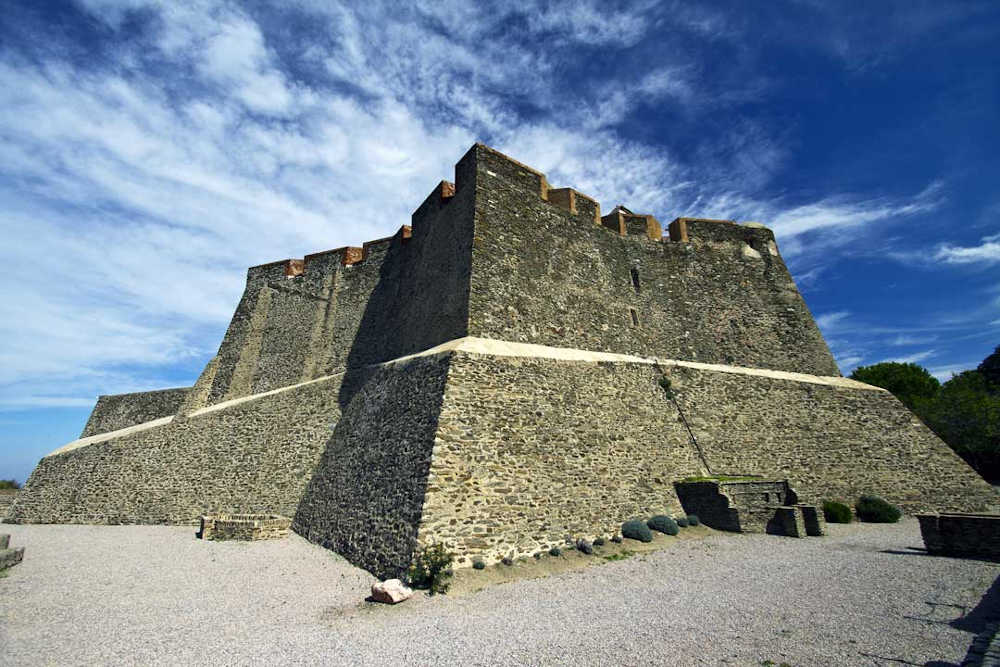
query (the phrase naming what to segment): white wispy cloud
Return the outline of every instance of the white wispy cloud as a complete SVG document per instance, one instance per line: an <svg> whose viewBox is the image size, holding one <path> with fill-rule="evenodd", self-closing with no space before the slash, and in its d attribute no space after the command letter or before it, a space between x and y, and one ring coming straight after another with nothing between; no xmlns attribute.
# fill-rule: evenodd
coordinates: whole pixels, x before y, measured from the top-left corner
<svg viewBox="0 0 1000 667"><path fill-rule="evenodd" d="M551 183L576 187L609 207L620 202L667 220L685 214L762 220L776 228L786 256L794 256L806 236L814 249L843 238L841 231L931 210L940 196L935 186L904 200L833 195L805 204L765 198L759 193L788 158L782 137L748 120L701 143L691 155L678 155L621 133L621 124L650 100L686 114L702 99L722 105L760 93L760 78L742 87L705 76L680 46L685 39L738 39L739 30L726 15L677 1L668 10L653 1L613 10L598 2L546 2L486 7L453 1L394 4L300 0L279 8L206 0L177 3L155 0L83 0L82 6L119 41L112 59L98 64L61 57L57 49L35 59L0 50L0 226L6 237L0 251L11 284L0 308L0 406L77 405L96 395L178 383L168 371L177 360L205 359L215 349L239 296L246 266L385 236L402 223L474 140L483 140L548 173ZM626 75L615 69L574 87L562 78L585 47L623 55L648 45L663 46L653 58L633 54ZM272 24L289 11L311 31L299 42ZM128 19L137 9L153 16L138 33ZM846 312L819 317L823 330L834 330Z"/></svg>
<svg viewBox="0 0 1000 667"><path fill-rule="evenodd" d="M979 264L990 265L1000 262L1000 233L989 236L983 237L979 245L966 247L944 244L938 247L933 256L934 260L952 264Z"/></svg>
<svg viewBox="0 0 1000 667"><path fill-rule="evenodd" d="M933 349L925 350L907 355L893 357L887 360L902 363L918 363L935 355L937 351Z"/></svg>

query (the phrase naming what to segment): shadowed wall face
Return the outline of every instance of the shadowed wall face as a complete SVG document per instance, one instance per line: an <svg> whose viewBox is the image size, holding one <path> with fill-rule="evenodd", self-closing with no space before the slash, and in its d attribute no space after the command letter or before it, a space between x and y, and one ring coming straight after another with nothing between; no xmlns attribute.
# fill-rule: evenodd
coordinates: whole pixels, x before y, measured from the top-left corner
<svg viewBox="0 0 1000 667"><path fill-rule="evenodd" d="M303 537L333 550L381 578L400 577L409 566L417 540L440 411L449 365L448 355L435 355L356 372L345 378L341 398L346 405L296 513L293 529Z"/></svg>

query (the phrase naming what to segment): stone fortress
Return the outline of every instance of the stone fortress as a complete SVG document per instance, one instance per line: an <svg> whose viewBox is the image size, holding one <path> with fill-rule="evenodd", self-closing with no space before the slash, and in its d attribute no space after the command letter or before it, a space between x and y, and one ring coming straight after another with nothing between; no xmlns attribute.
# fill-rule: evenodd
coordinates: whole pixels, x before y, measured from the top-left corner
<svg viewBox="0 0 1000 667"><path fill-rule="evenodd" d="M412 222L388 238L249 268L246 288L218 351L192 388L100 397L81 437L42 459L8 512L10 522L190 524L204 514L277 514L293 518L292 530L384 578L407 568L417 547L442 541L457 554L457 566L531 554L575 537L613 536L626 518L682 511L674 483L690 476L727 473L788 480L804 502L876 493L912 512L928 510L982 511L994 507L995 492L888 392L842 377L784 263L771 231L759 224L685 218L670 223L666 237L657 219L618 207L602 217L597 201L570 188L550 188L544 175L478 143L456 165L454 183L441 182L412 215Z"/></svg>

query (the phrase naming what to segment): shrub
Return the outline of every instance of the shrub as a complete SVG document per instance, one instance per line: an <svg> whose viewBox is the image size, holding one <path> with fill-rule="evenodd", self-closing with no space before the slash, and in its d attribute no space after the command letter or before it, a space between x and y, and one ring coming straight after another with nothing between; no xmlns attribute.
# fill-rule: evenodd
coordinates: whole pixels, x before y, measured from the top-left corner
<svg viewBox="0 0 1000 667"><path fill-rule="evenodd" d="M486 563L481 559L475 559L472 565L474 569L479 570L485 569Z"/></svg>
<svg viewBox="0 0 1000 667"><path fill-rule="evenodd" d="M665 515L656 515L647 522L648 527L659 532L669 535L677 535L679 532L679 528L677 522L670 517Z"/></svg>
<svg viewBox="0 0 1000 667"><path fill-rule="evenodd" d="M506 556L502 558L501 562L506 566L512 566L514 562L513 560L510 556Z"/></svg>
<svg viewBox="0 0 1000 667"><path fill-rule="evenodd" d="M686 516L689 526L696 526L700 525L700 520L698 516L692 514Z"/></svg>
<svg viewBox="0 0 1000 667"><path fill-rule="evenodd" d="M681 516L676 519L676 522L679 527L688 527L689 523L687 518L685 516Z"/></svg>
<svg viewBox="0 0 1000 667"><path fill-rule="evenodd" d="M866 495L862 495L858 500L855 506L858 517L861 521L879 523L893 523L898 521L901 516L900 510L883 499L876 496Z"/></svg>
<svg viewBox="0 0 1000 667"><path fill-rule="evenodd" d="M554 546L549 549L549 555L552 556L556 557L561 556L562 552L562 551L558 546Z"/></svg>
<svg viewBox="0 0 1000 667"><path fill-rule="evenodd" d="M450 568L454 554L448 551L442 543L428 545L416 552L408 574L410 584L417 588L428 588L431 594L438 593L445 593L450 585L449 579L451 572Z"/></svg>
<svg viewBox="0 0 1000 667"><path fill-rule="evenodd" d="M603 546L607 543L603 537L598 537L594 539L593 545L598 547Z"/></svg>
<svg viewBox="0 0 1000 667"><path fill-rule="evenodd" d="M617 544L622 542L622 536L620 535L614 535L611 539L612 542Z"/></svg>
<svg viewBox="0 0 1000 667"><path fill-rule="evenodd" d="M651 542L653 538L652 534L646 524L639 520L633 519L622 524L621 532L623 537L633 539L644 542Z"/></svg>
<svg viewBox="0 0 1000 667"><path fill-rule="evenodd" d="M593 554L593 545L588 541L584 539L579 539L576 544L576 548L583 553L588 555Z"/></svg>
<svg viewBox="0 0 1000 667"><path fill-rule="evenodd" d="M830 523L850 523L853 517L851 509L846 504L835 501L824 501L822 507L825 520Z"/></svg>
<svg viewBox="0 0 1000 667"><path fill-rule="evenodd" d="M0 480L0 490L16 490L20 488L20 484L14 479L8 480Z"/></svg>

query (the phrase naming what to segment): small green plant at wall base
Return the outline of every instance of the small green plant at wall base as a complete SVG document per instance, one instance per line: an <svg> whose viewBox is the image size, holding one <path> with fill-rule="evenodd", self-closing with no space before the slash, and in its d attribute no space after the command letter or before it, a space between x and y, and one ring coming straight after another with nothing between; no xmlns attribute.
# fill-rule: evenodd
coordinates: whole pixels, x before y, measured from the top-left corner
<svg viewBox="0 0 1000 667"><path fill-rule="evenodd" d="M607 543L603 537L596 537L593 543L594 546L599 547L603 546Z"/></svg>
<svg viewBox="0 0 1000 667"><path fill-rule="evenodd" d="M588 555L593 554L594 551L592 543L587 540L583 539L579 539L576 544L577 549L581 552Z"/></svg>
<svg viewBox="0 0 1000 667"><path fill-rule="evenodd" d="M475 559L472 564L474 569L479 570L485 569L486 565L484 561L480 559Z"/></svg>
<svg viewBox="0 0 1000 667"><path fill-rule="evenodd" d="M859 520L867 522L880 523L894 523L898 521L901 516L901 511L896 507L879 497L870 495L863 495L858 500L855 507Z"/></svg>
<svg viewBox="0 0 1000 667"><path fill-rule="evenodd" d="M682 517L679 517L675 520L678 526L682 528L687 527L689 526L688 519L684 516L680 516Z"/></svg>
<svg viewBox="0 0 1000 667"><path fill-rule="evenodd" d="M513 560L510 556L506 556L502 558L501 562L506 566L512 566L514 562Z"/></svg>
<svg viewBox="0 0 1000 667"><path fill-rule="evenodd" d="M623 537L637 540L643 542L652 542L653 536L648 526L639 520L630 520L622 524L621 532Z"/></svg>
<svg viewBox="0 0 1000 667"><path fill-rule="evenodd" d="M553 546L553 547L549 549L549 555L552 556L556 557L561 556L562 552L560 548L556 546Z"/></svg>
<svg viewBox="0 0 1000 667"><path fill-rule="evenodd" d="M409 580L411 585L417 588L428 588L431 594L446 592L450 584L448 580L451 573L450 569L454 555L446 549L442 543L428 545L417 551L409 571Z"/></svg>
<svg viewBox="0 0 1000 667"><path fill-rule="evenodd" d="M689 526L696 526L700 525L700 520L698 516L692 514L686 516Z"/></svg>
<svg viewBox="0 0 1000 667"><path fill-rule="evenodd" d="M612 542L617 544L622 542L622 536L620 535L614 535L611 539Z"/></svg>
<svg viewBox="0 0 1000 667"><path fill-rule="evenodd" d="M825 521L829 523L851 523L853 516L851 509L846 504L835 501L824 501L822 507L824 515Z"/></svg>
<svg viewBox="0 0 1000 667"><path fill-rule="evenodd" d="M665 515L656 515L647 522L647 526L651 529L665 534L674 536L679 533L679 528L677 522L670 517Z"/></svg>

